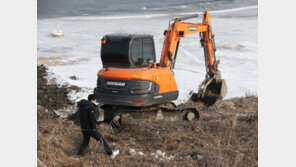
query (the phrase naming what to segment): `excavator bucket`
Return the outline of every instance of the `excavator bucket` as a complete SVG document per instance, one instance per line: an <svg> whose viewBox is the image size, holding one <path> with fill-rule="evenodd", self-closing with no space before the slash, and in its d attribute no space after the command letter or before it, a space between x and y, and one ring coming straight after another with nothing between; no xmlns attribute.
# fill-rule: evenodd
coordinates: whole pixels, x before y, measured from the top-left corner
<svg viewBox="0 0 296 167"><path fill-rule="evenodd" d="M218 79L212 78L210 79L206 79L200 84L199 88L198 93L193 93L191 97L191 100L195 101L199 101L203 103L208 106L213 105L216 101L221 100L226 96L227 91L227 87L226 83L224 79Z"/></svg>

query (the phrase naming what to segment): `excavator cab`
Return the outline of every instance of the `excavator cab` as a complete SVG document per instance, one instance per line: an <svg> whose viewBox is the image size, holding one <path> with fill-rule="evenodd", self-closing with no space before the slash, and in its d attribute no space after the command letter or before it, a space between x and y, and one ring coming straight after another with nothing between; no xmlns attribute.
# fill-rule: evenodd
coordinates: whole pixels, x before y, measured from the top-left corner
<svg viewBox="0 0 296 167"><path fill-rule="evenodd" d="M102 38L101 55L101 59L104 67L111 68L129 68L127 69L136 68L141 68L148 67L149 64L156 61L154 42L152 35L107 35Z"/></svg>

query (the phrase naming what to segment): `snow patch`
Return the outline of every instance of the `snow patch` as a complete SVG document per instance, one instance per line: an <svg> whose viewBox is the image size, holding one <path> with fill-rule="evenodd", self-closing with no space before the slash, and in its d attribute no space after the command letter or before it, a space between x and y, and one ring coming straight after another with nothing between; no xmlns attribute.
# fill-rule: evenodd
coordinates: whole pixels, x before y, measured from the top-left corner
<svg viewBox="0 0 296 167"><path fill-rule="evenodd" d="M152 156L155 158L159 158L161 160L173 160L177 157L174 155L167 155L166 157L166 153L161 151L162 150L156 150L156 152L155 153L151 153L150 156ZM136 151L135 149L131 148L130 147L128 154L133 156L138 155L142 156L146 156L148 155L149 157L149 154L146 155L146 154L141 151L137 152Z"/></svg>
<svg viewBox="0 0 296 167"><path fill-rule="evenodd" d="M140 151L140 152L137 153L142 156L144 155L144 153Z"/></svg>
<svg viewBox="0 0 296 167"><path fill-rule="evenodd" d="M67 118L68 116L73 114L76 113L77 109L76 111L76 106L74 106L67 108L63 109L55 110L54 111L57 115L63 118Z"/></svg>
<svg viewBox="0 0 296 167"><path fill-rule="evenodd" d="M156 150L156 152L155 153L151 153L151 156L154 156L154 158L159 158L161 160L165 159L168 160L173 160L177 157L174 155L172 155L166 156L164 151L163 153L161 150Z"/></svg>
<svg viewBox="0 0 296 167"><path fill-rule="evenodd" d="M129 154L133 156L136 155L136 151L134 149L130 148L129 150Z"/></svg>

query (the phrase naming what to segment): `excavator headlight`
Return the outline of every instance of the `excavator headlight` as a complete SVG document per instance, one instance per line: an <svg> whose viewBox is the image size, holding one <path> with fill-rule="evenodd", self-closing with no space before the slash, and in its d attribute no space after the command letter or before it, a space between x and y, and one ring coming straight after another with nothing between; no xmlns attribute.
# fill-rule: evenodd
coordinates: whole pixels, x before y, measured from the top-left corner
<svg viewBox="0 0 296 167"><path fill-rule="evenodd" d="M134 86L130 89L130 93L135 94L145 94L150 92L151 91L152 83L151 81L139 80L133 85Z"/></svg>

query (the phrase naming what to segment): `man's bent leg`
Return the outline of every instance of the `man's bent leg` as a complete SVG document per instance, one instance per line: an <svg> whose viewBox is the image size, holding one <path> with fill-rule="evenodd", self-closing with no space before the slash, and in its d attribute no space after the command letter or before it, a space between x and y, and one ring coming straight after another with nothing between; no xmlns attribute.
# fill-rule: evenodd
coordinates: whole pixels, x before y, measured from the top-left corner
<svg viewBox="0 0 296 167"><path fill-rule="evenodd" d="M111 149L103 137L101 137L101 141L105 150L108 154L108 155L112 155L112 153L113 153Z"/></svg>
<svg viewBox="0 0 296 167"><path fill-rule="evenodd" d="M108 155L112 155L112 153L113 153L111 149L105 140L102 136L98 131L99 130L95 130L95 132L94 130L92 134L91 132L91 136L95 138L97 140L102 142L104 150L106 151Z"/></svg>
<svg viewBox="0 0 296 167"><path fill-rule="evenodd" d="M90 138L90 134L88 132L84 131L82 131L83 135L83 142L79 149L78 154L78 155L82 155L84 150L85 150L85 149L89 144Z"/></svg>

